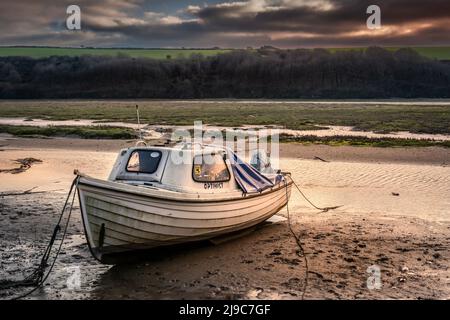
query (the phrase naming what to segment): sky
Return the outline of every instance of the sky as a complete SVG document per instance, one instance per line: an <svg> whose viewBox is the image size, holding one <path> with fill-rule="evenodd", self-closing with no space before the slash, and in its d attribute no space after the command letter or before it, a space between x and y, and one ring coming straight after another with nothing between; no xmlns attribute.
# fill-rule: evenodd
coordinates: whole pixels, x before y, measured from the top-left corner
<svg viewBox="0 0 450 320"><path fill-rule="evenodd" d="M248 0L226 1L220 0L58 0L0 0L0 45L79 46L109 47L198 48L216 47L231 48L259 47L269 45L281 48L338 47L365 46L450 46L450 0ZM81 8L81 30L66 30L66 8L73 3ZM366 12L367 7L374 4L381 8L381 29L367 29L366 21L369 16Z"/></svg>

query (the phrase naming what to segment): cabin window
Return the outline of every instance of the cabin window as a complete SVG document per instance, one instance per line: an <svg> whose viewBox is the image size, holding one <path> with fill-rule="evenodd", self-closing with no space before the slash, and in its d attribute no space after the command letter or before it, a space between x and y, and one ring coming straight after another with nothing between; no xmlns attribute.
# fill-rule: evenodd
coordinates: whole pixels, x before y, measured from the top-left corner
<svg viewBox="0 0 450 320"><path fill-rule="evenodd" d="M220 154L210 154L206 155L199 155L194 157L193 176L194 181L199 182L225 182L230 180L230 173L225 162L223 158Z"/></svg>
<svg viewBox="0 0 450 320"><path fill-rule="evenodd" d="M137 150L133 151L128 161L126 170L129 172L144 173L150 174L154 173L157 169L162 156L162 154L160 151L148 150Z"/></svg>

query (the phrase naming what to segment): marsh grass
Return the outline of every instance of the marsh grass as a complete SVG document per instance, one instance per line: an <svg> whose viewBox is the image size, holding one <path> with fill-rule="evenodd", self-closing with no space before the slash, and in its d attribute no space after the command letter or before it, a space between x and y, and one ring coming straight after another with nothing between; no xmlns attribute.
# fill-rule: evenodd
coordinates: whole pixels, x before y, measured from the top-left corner
<svg viewBox="0 0 450 320"><path fill-rule="evenodd" d="M435 146L447 148L450 148L450 141L439 141L427 139L420 140L416 139L390 138L371 138L360 136L338 136L320 137L309 135L301 136L297 136L285 134L280 134L280 142L285 143L299 143L307 145L312 144L318 144L334 146L345 146L380 147L384 148L393 147L428 147Z"/></svg>
<svg viewBox="0 0 450 320"><path fill-rule="evenodd" d="M18 126L0 125L0 133L7 133L15 136L24 137L73 137L87 139L132 139L136 138L136 133L134 130L127 128L103 126L87 126L83 127L55 126L40 127L34 126ZM450 148L450 141L443 141L410 139L388 138L371 138L360 136L341 136L319 137L311 135L297 136L286 134L281 134L278 140L282 143L299 143L307 145L318 144L334 146L344 146L389 147L427 147L434 146Z"/></svg>
<svg viewBox="0 0 450 320"><path fill-rule="evenodd" d="M0 125L0 133L7 133L15 136L24 137L75 137L87 139L131 139L136 138L136 134L134 130L128 128L124 128L104 126L71 127L69 126L49 126L45 127L29 126L20 126Z"/></svg>
<svg viewBox="0 0 450 320"><path fill-rule="evenodd" d="M352 126L356 130L386 133L390 132L407 131L414 133L450 134L450 106L437 103L433 105L402 105L386 102L375 104L337 102L332 104L310 104L306 102L290 103L278 101L263 104L255 102L218 100L210 102L169 100L165 101L147 100L137 101L115 100L62 100L40 101L35 100L11 101L0 101L0 117L21 117L31 119L65 120L88 119L100 122L107 121L136 122L136 114L135 105L139 104L140 114L142 123L157 125L193 125L193 121L201 121L205 124L233 127L238 127L244 125L256 125L265 126L276 125L290 129L303 130L319 129L326 125Z"/></svg>

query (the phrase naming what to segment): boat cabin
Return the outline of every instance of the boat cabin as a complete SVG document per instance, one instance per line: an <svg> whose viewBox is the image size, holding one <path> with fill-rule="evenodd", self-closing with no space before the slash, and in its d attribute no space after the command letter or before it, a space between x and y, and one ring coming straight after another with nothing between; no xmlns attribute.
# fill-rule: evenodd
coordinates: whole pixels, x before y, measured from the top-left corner
<svg viewBox="0 0 450 320"><path fill-rule="evenodd" d="M196 148L183 146L172 147L157 147L149 146L124 149L120 152L108 180L138 186L183 192L202 193L248 192L248 186L242 185L249 183L252 189L255 185L258 191L263 188L271 186L272 182L269 177L262 176L257 170L246 164L235 165L232 159L238 159L236 155L228 149L215 146L204 146ZM240 169L243 173L236 171ZM243 165L245 170L241 169Z"/></svg>
<svg viewBox="0 0 450 320"><path fill-rule="evenodd" d="M234 177L230 162L225 149L221 149L214 147L208 147L197 150L190 148L144 147L135 147L121 150L108 180L146 187L151 187L162 188L175 191L192 192L205 192L209 193L226 192L239 189Z"/></svg>

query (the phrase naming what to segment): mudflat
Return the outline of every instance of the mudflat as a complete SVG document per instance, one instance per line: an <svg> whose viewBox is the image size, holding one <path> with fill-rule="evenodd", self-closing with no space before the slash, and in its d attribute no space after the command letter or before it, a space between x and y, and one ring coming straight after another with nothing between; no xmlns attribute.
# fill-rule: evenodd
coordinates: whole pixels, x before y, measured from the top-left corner
<svg viewBox="0 0 450 320"><path fill-rule="evenodd" d="M301 240L309 266L306 271L305 260L288 227L288 220L267 224L239 238L215 245L204 243L151 254L141 261L112 266L99 264L91 256L85 242L78 205L73 213L67 240L47 285L33 294L30 298L46 299L59 298L90 299L170 299L174 298L301 299L306 284L305 299L450 299L450 262L450 185L449 148L390 148L307 146L290 143L280 145L281 167L290 172L308 198L319 206L343 205L339 209L321 213L313 208L294 190L288 209L292 228ZM0 279L15 279L23 277L34 266L48 241L76 169L99 178L106 178L120 148L133 145L135 141L68 139L24 139L4 136L0 141L0 169L14 168L14 159L33 158L43 160L20 174L0 173ZM81 278L80 287L67 287L67 281L77 269ZM380 270L380 287L370 287L373 268ZM44 192L10 196L4 194L27 190L35 187L32 191ZM0 298L12 297L22 291L0 292ZM287 208L278 215L288 218Z"/></svg>

